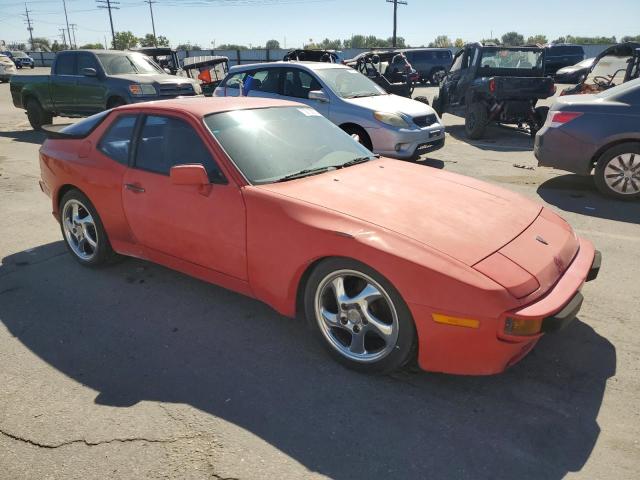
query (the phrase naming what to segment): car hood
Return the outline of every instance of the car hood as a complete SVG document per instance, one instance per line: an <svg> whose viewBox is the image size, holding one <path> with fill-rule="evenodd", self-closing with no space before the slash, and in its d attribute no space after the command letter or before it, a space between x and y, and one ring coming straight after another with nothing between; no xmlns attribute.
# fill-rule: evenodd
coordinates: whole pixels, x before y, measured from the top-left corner
<svg viewBox="0 0 640 480"><path fill-rule="evenodd" d="M434 113L434 110L429 106L421 102L392 94L358 98L349 99L345 97L344 101L373 111L392 112L400 112L408 115L412 117L425 115Z"/></svg>
<svg viewBox="0 0 640 480"><path fill-rule="evenodd" d="M162 84L192 84L196 83L194 80L182 77L175 76L167 74L128 74L110 75L110 77L129 81L142 84L155 84L153 83Z"/></svg>
<svg viewBox="0 0 640 480"><path fill-rule="evenodd" d="M368 222L419 242L471 266L497 251L528 228L539 214L542 207L516 194L474 179L419 165L384 158L347 168L287 182L263 185L257 187Z"/></svg>
<svg viewBox="0 0 640 480"><path fill-rule="evenodd" d="M569 67L564 67L560 69L558 69L556 73L558 74L562 74L573 73L585 67L567 66Z"/></svg>

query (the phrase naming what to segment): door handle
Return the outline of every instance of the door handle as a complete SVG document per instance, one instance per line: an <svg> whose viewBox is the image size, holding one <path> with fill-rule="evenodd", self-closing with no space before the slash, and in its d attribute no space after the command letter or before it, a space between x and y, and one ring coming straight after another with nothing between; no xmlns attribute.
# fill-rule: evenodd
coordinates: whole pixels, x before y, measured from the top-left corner
<svg viewBox="0 0 640 480"><path fill-rule="evenodd" d="M138 185L134 184L126 184L124 185L125 189L129 190L135 193L144 193L145 191L146 190L142 187Z"/></svg>

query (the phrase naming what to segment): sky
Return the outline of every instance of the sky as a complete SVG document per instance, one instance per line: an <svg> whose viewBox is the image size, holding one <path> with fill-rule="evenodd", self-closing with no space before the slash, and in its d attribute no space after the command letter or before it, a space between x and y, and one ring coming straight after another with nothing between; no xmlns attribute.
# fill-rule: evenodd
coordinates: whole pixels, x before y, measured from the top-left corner
<svg viewBox="0 0 640 480"><path fill-rule="evenodd" d="M297 47L310 40L319 41L325 38L348 38L355 34L369 34L388 39L392 34L393 5L383 0L157 0L153 6L157 35L165 35L173 46L183 43L197 44L207 49L225 43L259 46L271 39L277 39L282 47ZM611 36L640 35L640 0L524 0L407 0L408 5L398 6L398 35L404 37L409 44L416 46L427 44L440 34L472 42L514 30L526 36L544 34L550 40L568 34L580 36ZM107 10L98 9L96 0L66 0L69 23L77 24L76 39L78 44L100 42L111 37ZM27 0L35 36L61 40L60 28L66 25L62 0ZM116 0L120 9L112 11L115 31L131 31L139 37L152 31L148 4L141 0ZM26 42L28 35L24 16L25 0L0 0L0 40Z"/></svg>

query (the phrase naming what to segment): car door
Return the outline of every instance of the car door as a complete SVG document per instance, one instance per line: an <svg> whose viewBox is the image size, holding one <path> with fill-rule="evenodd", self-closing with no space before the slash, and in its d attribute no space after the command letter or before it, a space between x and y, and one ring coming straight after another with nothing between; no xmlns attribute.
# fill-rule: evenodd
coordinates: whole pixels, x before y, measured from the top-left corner
<svg viewBox="0 0 640 480"><path fill-rule="evenodd" d="M313 108L327 118L329 115L329 102L313 99L309 99L309 92L313 91L324 90L319 81L309 72L305 70L297 68L285 68L283 75L282 98L285 99L305 104ZM327 93L327 99L329 98Z"/></svg>
<svg viewBox="0 0 640 480"><path fill-rule="evenodd" d="M50 91L53 104L56 112L63 113L76 113L76 102L75 100L77 92L76 59L78 55L74 52L63 52L57 54L55 62L54 72L50 77Z"/></svg>
<svg viewBox="0 0 640 480"><path fill-rule="evenodd" d="M196 126L188 119L177 115L149 114L142 117L133 157L133 163L126 173L123 183L123 204L126 218L137 241L149 250L150 254L158 253L175 258L243 280L247 279L245 241L245 209L240 190L235 183L226 179L213 156L210 146L202 135L206 134L203 126ZM169 175L171 167L183 164L202 164L208 172L211 183L209 188L187 185L173 185Z"/></svg>
<svg viewBox="0 0 640 480"><path fill-rule="evenodd" d="M93 114L101 111L105 108L107 91L106 84L101 78L102 74L102 69L94 55L88 52L79 52L77 56L76 69L77 81L78 85L76 99L76 109L79 113L88 114ZM93 68L96 72L96 76L88 76L83 73L84 68Z"/></svg>

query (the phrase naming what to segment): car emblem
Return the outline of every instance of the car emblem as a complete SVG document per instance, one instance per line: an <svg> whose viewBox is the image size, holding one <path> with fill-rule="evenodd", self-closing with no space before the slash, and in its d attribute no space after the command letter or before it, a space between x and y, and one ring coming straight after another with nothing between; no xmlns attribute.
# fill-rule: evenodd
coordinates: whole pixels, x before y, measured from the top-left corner
<svg viewBox="0 0 640 480"><path fill-rule="evenodd" d="M541 243L545 245L548 245L548 243L544 238L539 235L537 237L536 235L536 240Z"/></svg>

